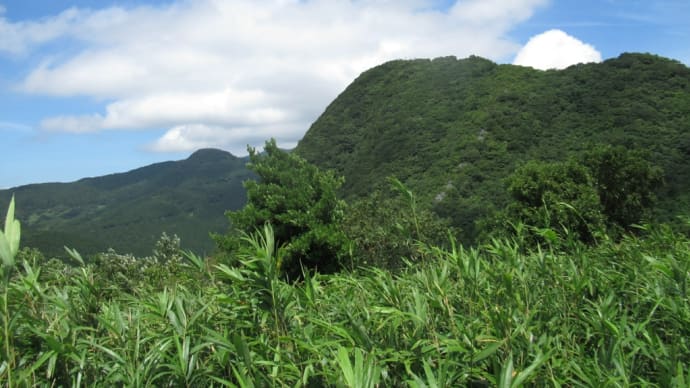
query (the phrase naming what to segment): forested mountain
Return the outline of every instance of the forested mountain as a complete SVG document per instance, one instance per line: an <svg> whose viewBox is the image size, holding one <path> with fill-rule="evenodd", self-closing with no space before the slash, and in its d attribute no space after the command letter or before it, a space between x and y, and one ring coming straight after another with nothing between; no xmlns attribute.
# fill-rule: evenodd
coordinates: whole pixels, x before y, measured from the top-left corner
<svg viewBox="0 0 690 388"><path fill-rule="evenodd" d="M459 60L453 57L424 60L399 60L386 63L363 73L334 101L311 127L297 147L296 152L320 167L334 169L346 179L341 191L348 200L365 195L392 175L403 181L429 206L463 229L463 241L473 240L477 233L475 221L504 206L508 198L505 180L517 167L529 160L559 161L576 156L598 144L620 145L630 150L640 150L649 162L663 169L665 182L656 195L660 198L657 216L668 219L690 208L690 69L679 62L647 54L624 54L599 64L581 64L558 71L542 71L511 65L499 65L477 56Z"/></svg>
<svg viewBox="0 0 690 388"><path fill-rule="evenodd" d="M332 169L346 178L340 194L350 202L388 184L387 177L396 176L416 194L421 205L452 221L464 243L473 243L479 232L476 222L503 208L509 200L506 179L520 166L531 160L558 161L580 156L598 144L610 144L641 151L648 162L663 169L664 181L656 193L659 198L655 216L666 222L679 214L690 214L690 69L678 62L648 54L625 54L598 64L583 64L557 71L542 71L511 65L499 65L477 56L459 60L454 57L392 61L364 72L325 110L297 146L296 153L321 168ZM161 232L180 235L183 247L205 253L214 249L208 233L227 229L225 211L242 208L247 198L241 182L252 176L245 167L246 161L219 150L200 150L184 161L159 163L125 173L85 179L71 183L50 183L24 186L0 192L0 208L6 206L12 193L16 194L18 214L24 228L24 245L38 247L48 255L62 254L64 244L88 253L103 251L111 247L122 253L149 254Z"/></svg>
<svg viewBox="0 0 690 388"><path fill-rule="evenodd" d="M187 160L158 163L123 173L84 179L70 183L49 183L28 185L0 191L0 207L6 207L12 194L16 196L18 217L23 225L22 242L24 246L37 247L47 255L64 255L63 245L78 249L81 253L97 253L112 248L119 252L149 255L162 232L179 235L183 248L209 253L214 247L208 232L224 232L228 224L223 212L241 208L247 200L242 182L252 176L245 166L247 158L238 158L223 150L205 149L193 153Z"/></svg>

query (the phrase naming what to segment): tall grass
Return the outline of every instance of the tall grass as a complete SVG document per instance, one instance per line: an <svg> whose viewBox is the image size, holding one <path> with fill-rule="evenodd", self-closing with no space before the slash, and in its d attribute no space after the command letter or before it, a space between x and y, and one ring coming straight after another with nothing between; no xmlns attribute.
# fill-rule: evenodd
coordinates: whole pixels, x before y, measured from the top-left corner
<svg viewBox="0 0 690 388"><path fill-rule="evenodd" d="M447 386L686 386L690 381L690 302L687 291L690 278L690 240L665 228L650 228L640 237L628 237L619 242L602 241L597 247L571 246L566 250L552 247L527 249L520 240L496 240L479 248L419 246L426 260L408 263L398 274L371 267L333 275L306 273L298 283L288 284L278 275L282 252L275 243L270 225L245 238L246 245L235 266L208 263L190 253L186 261L172 266L150 263L146 273L154 274L135 283L109 282L103 271L132 271L131 267L82 264L76 267L24 257L2 271L12 272L3 282L1 386L76 386L188 387L323 386L365 387L386 386L436 387Z"/></svg>

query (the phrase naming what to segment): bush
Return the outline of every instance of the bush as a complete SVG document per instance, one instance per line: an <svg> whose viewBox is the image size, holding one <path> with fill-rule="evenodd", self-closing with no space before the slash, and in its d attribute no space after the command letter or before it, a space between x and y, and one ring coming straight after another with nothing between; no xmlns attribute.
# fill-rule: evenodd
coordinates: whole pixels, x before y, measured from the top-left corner
<svg viewBox="0 0 690 388"><path fill-rule="evenodd" d="M663 173L661 168L651 165L640 151L630 151L623 147L606 145L597 147L586 153L581 158L581 163L588 168L593 179L608 226L617 229L628 231L632 230L631 226L642 221L649 213L653 206L656 199L655 193L663 182Z"/></svg>
<svg viewBox="0 0 690 388"><path fill-rule="evenodd" d="M249 147L250 161L248 167L258 175L258 180L245 181L248 201L245 207L240 210L226 213L233 229L228 235L216 238L220 248L231 256L236 253L242 242L242 233L251 234L270 223L274 231L276 242L285 251L284 260L279 266L280 272L290 278L300 277L303 267L321 272L334 272L342 267L342 259L346 256L348 241L341 228L342 219L344 215L345 203L337 198L337 191L343 182L343 178L337 177L330 171L322 171L295 154L280 150L273 139L266 142L263 153L259 153L253 148Z"/></svg>
<svg viewBox="0 0 690 388"><path fill-rule="evenodd" d="M600 200L589 172L583 165L574 162L550 163L531 161L519 168L508 178L508 191L512 199L503 214L504 219L531 226L535 236L544 235L544 231L553 231L563 238L571 238L589 243L595 242L597 234L603 232L604 222Z"/></svg>
<svg viewBox="0 0 690 388"><path fill-rule="evenodd" d="M345 232L352 243L353 267L362 266L373 266L393 270L403 267L405 258L414 261L421 258L423 254L419 248L420 243L435 245L445 245L448 241L450 227L448 222L427 209L418 209L413 194L398 181L393 178L391 187L387 190L379 190L352 203L349 207L343 225Z"/></svg>

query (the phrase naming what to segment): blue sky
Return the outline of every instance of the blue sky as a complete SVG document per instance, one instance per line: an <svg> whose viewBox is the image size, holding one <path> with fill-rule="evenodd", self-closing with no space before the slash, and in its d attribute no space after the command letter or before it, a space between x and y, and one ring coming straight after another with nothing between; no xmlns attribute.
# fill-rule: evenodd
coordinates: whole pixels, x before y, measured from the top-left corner
<svg viewBox="0 0 690 388"><path fill-rule="evenodd" d="M393 58L481 55L500 63L512 63L539 68L562 68L575 63L605 60L625 52L651 52L690 64L690 1L584 0L397 0L320 1L310 0L188 0L184 1L0 0L0 135L4 158L0 166L0 189L38 182L66 181L124 171L159 161L181 159L200 147L214 147L245 155L246 145L259 146L271 136L283 147L293 147L327 105L362 71Z"/></svg>

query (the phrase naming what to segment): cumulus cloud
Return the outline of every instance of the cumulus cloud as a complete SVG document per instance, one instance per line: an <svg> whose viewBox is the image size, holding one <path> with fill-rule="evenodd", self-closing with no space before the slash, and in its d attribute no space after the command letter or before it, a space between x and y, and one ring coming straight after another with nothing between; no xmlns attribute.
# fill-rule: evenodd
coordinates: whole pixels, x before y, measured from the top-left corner
<svg viewBox="0 0 690 388"><path fill-rule="evenodd" d="M85 115L63 115L45 118L41 126L49 131L87 132L105 130L142 130L168 128L166 134L149 147L154 151L191 150L203 145L243 150L246 144L258 145L271 136L293 145L333 98L362 71L392 59L455 55L459 57L478 55L498 60L512 56L521 46L505 37L508 31L531 16L546 0L462 0L445 10L434 9L435 0L382 1L271 0L259 2L248 0L182 0L164 5L94 10L71 9L54 17L28 23L12 23L0 16L0 53L43 53L43 60L27 73L19 88L27 93L57 97L88 96L104 103L103 111ZM45 44L57 39L70 40L75 53L52 52Z"/></svg>
<svg viewBox="0 0 690 388"><path fill-rule="evenodd" d="M532 37L528 42L518 53L513 63L516 65L527 66L542 70L553 69L563 69L569 66L580 63L601 62L602 58L600 52L596 50L593 46L585 43L575 38L560 30L553 29Z"/></svg>

